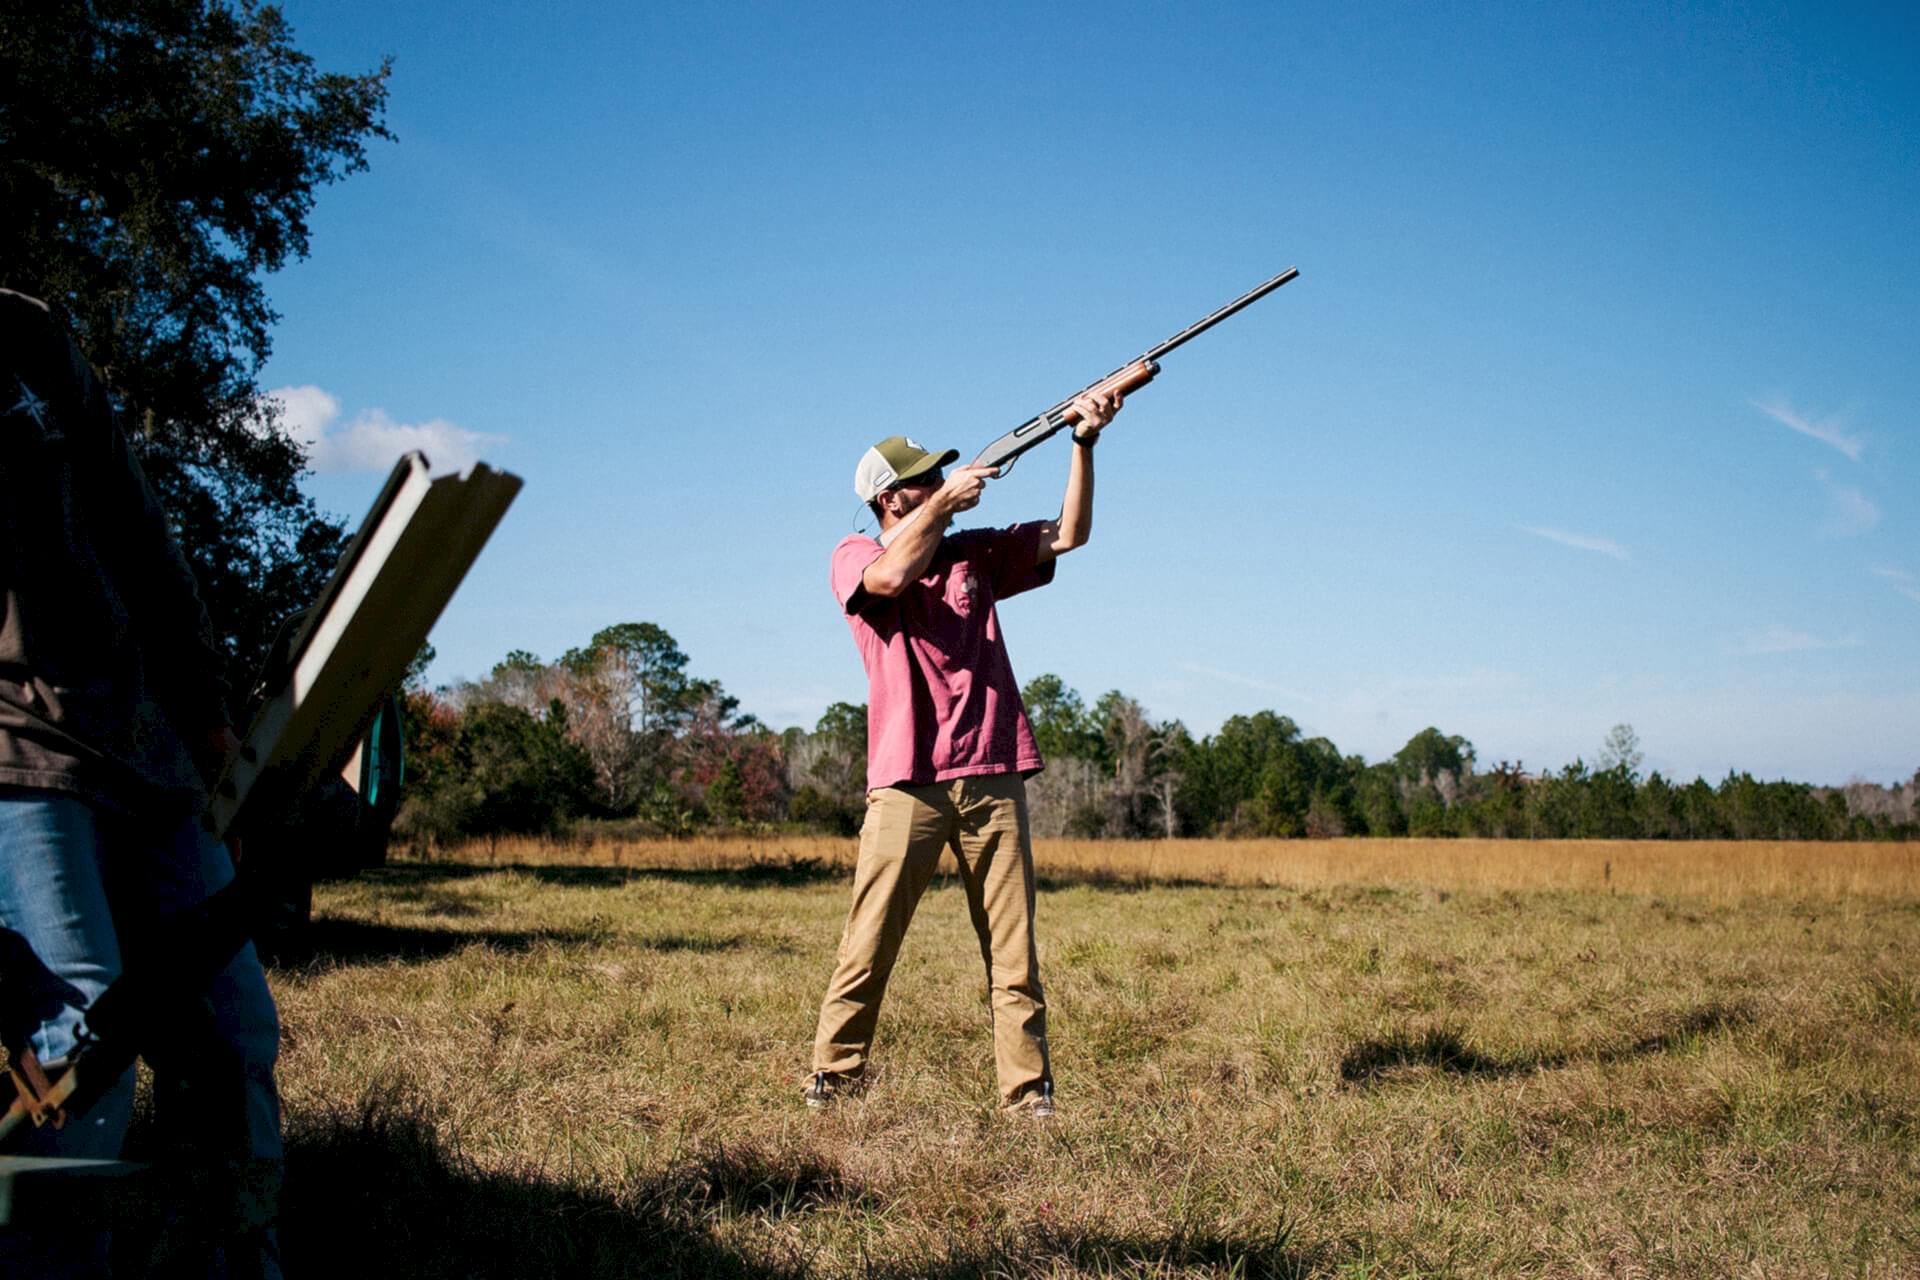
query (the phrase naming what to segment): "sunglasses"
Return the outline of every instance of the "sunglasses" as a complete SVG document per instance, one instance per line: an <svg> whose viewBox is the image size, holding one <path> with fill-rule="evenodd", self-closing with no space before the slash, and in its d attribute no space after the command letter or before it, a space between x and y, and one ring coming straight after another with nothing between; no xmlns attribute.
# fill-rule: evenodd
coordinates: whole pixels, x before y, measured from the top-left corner
<svg viewBox="0 0 1920 1280"><path fill-rule="evenodd" d="M937 487L943 483L942 469L936 469L910 478L899 480L891 487L895 489L928 486Z"/></svg>

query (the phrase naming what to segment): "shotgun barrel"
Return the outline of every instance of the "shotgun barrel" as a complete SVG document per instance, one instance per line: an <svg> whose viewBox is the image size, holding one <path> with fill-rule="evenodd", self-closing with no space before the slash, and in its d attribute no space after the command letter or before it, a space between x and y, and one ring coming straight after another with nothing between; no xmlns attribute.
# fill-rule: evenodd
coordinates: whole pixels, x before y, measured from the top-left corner
<svg viewBox="0 0 1920 1280"><path fill-rule="evenodd" d="M1290 267L1151 349L1141 359L1153 361L1168 353L1294 279L1299 274L1296 267Z"/></svg>

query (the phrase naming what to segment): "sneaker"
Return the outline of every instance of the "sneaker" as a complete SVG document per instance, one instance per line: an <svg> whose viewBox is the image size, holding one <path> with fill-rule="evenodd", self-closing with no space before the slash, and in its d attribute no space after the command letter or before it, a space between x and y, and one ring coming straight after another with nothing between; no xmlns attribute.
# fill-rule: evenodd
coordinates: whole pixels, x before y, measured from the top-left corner
<svg viewBox="0 0 1920 1280"><path fill-rule="evenodd" d="M803 1094L803 1099L809 1108L821 1108L829 1106L842 1098L851 1097L863 1091L866 1085L866 1077L862 1074L848 1074L818 1071L813 1074Z"/></svg>
<svg viewBox="0 0 1920 1280"><path fill-rule="evenodd" d="M1045 1120L1054 1118L1057 1112L1051 1079L1041 1082L1038 1088L1028 1093L1016 1104L1014 1109L1025 1118L1036 1120Z"/></svg>

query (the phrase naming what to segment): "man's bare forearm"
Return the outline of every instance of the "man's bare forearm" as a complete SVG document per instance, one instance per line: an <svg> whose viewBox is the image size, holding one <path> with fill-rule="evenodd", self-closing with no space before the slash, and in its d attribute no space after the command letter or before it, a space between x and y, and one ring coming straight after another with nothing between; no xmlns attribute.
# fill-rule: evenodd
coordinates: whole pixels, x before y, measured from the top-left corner
<svg viewBox="0 0 1920 1280"><path fill-rule="evenodd" d="M1122 407L1123 397L1117 393L1090 392L1082 393L1073 403L1079 424L1075 432L1068 478L1060 516L1039 548L1039 558L1044 561L1086 545L1091 535L1094 491L1093 448L1105 428Z"/></svg>
<svg viewBox="0 0 1920 1280"><path fill-rule="evenodd" d="M868 566L861 583L867 592L878 596L895 597L926 572L954 515L977 506L986 480L994 474L991 468L970 466L957 469L944 480L940 487L901 519L888 524L881 538L885 551ZM885 494L881 501L889 501L892 494Z"/></svg>
<svg viewBox="0 0 1920 1280"><path fill-rule="evenodd" d="M1073 448L1056 541L1056 554L1086 545L1090 538L1093 519L1094 473L1092 447L1077 443Z"/></svg>
<svg viewBox="0 0 1920 1280"><path fill-rule="evenodd" d="M952 519L952 512L935 510L929 504L919 509L907 520L898 526L899 534L888 542L883 553L868 566L863 576L863 585L870 594L889 597L898 595L907 585L925 574Z"/></svg>

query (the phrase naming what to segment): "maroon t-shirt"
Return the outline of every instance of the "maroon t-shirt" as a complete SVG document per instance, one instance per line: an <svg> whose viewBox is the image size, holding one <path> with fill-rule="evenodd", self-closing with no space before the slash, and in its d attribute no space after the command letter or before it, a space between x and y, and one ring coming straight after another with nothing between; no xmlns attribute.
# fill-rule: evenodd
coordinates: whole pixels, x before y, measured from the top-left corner
<svg viewBox="0 0 1920 1280"><path fill-rule="evenodd" d="M1034 522L1001 529L965 530L945 536L923 576L894 598L872 596L862 585L864 571L884 550L876 539L855 533L840 541L832 556L832 587L844 610L869 679L868 736L868 788L875 789L899 783L922 784L968 776L1039 770L1044 765L1024 711L996 615L995 602L1052 581L1055 561L1035 564L1044 523Z"/></svg>

